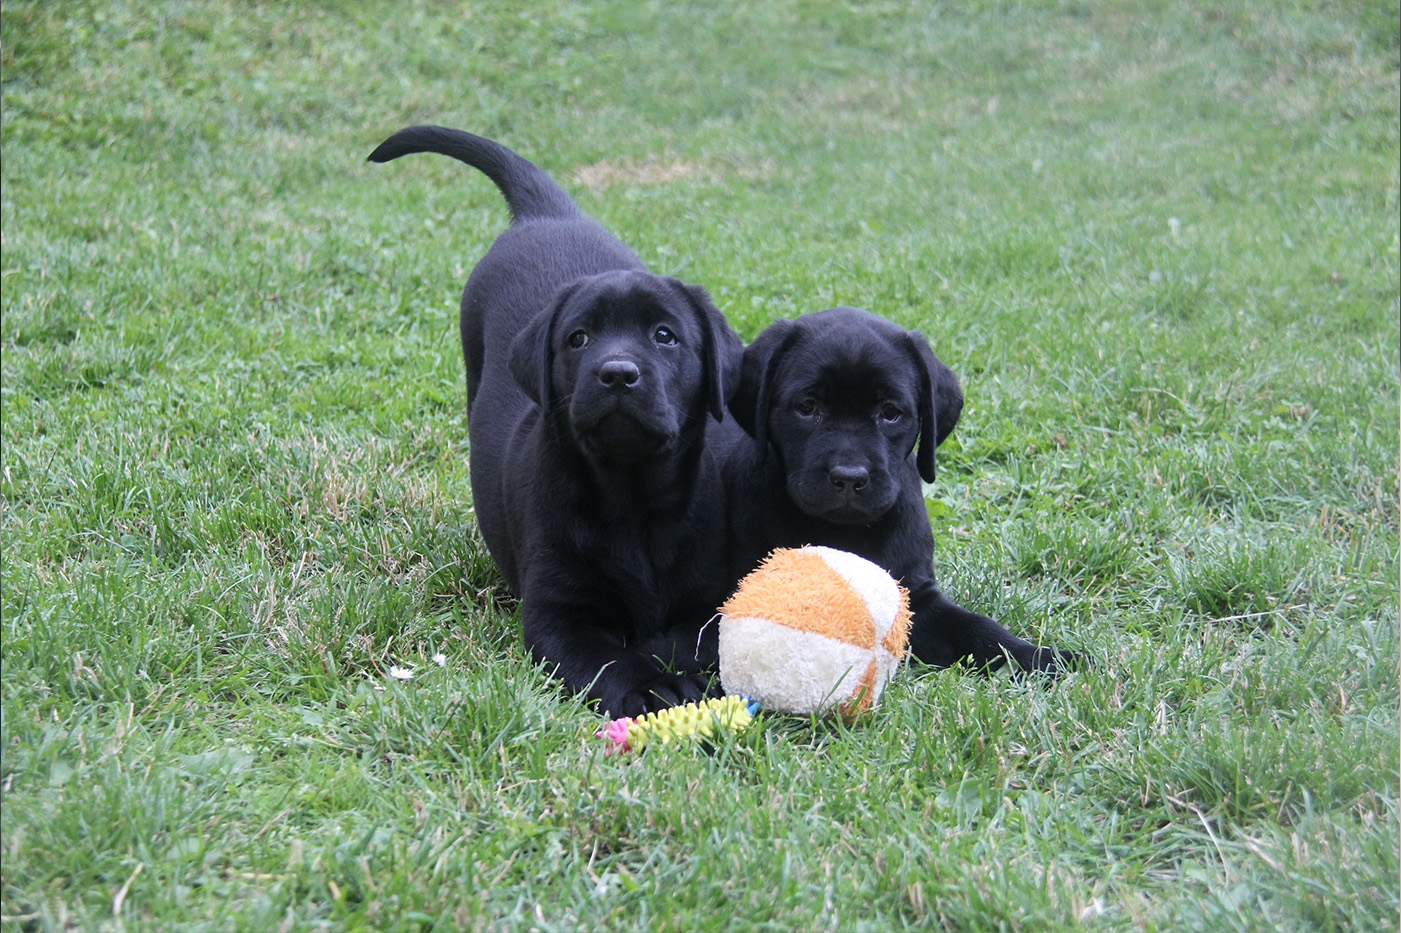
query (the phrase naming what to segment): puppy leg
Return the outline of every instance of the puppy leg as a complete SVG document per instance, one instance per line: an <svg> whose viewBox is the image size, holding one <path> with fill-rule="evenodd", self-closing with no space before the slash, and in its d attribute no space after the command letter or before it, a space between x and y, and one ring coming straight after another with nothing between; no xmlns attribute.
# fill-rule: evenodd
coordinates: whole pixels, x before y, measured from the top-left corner
<svg viewBox="0 0 1401 933"><path fill-rule="evenodd" d="M635 645L637 652L650 659L663 671L671 673L686 682L700 687L705 697L722 695L718 672L718 617L699 629L684 624L669 632L643 640Z"/></svg>
<svg viewBox="0 0 1401 933"><path fill-rule="evenodd" d="M707 676L718 670L718 616L699 628L688 625L679 626L663 634L646 639L637 644L637 649L641 654L655 659L665 669L681 673L703 675Z"/></svg>
<svg viewBox="0 0 1401 933"><path fill-rule="evenodd" d="M994 620L964 608L953 602L932 582L911 592L911 606L914 617L910 635L911 652L920 661L937 666L949 666L962 662L989 671L996 669L1010 656L1021 669L1056 676L1075 666L1078 659L1073 652L1035 645L1016 636Z"/></svg>
<svg viewBox="0 0 1401 933"><path fill-rule="evenodd" d="M610 624L602 614L588 622L589 608L577 604L551 605L549 600L527 595L523 598L522 617L525 641L535 661L553 667L555 675L573 690L598 701L600 710L614 717L634 716L706 698L711 688L710 674L680 666L672 670L664 663L671 659L643 650L644 646L673 653L679 661L686 656L685 646L674 640L668 644L628 646L619 639L616 624Z"/></svg>

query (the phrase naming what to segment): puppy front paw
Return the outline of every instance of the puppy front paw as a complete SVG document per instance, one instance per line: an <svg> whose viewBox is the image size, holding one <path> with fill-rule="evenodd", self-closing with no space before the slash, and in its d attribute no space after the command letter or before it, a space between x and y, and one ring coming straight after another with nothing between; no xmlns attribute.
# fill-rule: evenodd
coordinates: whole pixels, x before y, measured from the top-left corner
<svg viewBox="0 0 1401 933"><path fill-rule="evenodd" d="M601 707L611 716L615 718L626 716L635 717L667 708L705 699L711 691L711 677L698 674L675 674L662 672L644 679L612 698L602 698Z"/></svg>
<svg viewBox="0 0 1401 933"><path fill-rule="evenodd" d="M1035 649L1028 661L1024 661L1023 665L1028 671L1045 674L1051 677L1057 677L1071 670L1082 669L1089 666L1088 658L1079 652L1042 646Z"/></svg>

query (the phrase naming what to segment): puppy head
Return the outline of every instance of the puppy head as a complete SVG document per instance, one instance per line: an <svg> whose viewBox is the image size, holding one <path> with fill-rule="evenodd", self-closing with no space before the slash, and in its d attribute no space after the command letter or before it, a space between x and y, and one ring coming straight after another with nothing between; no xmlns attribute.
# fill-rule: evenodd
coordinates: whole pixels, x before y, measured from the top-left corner
<svg viewBox="0 0 1401 933"><path fill-rule="evenodd" d="M744 352L739 386L728 403L738 423L755 438L763 456L772 450L784 469L789 497L804 512L836 523L857 524L876 520L893 506L900 493L902 466L913 453L920 477L932 482L935 474L935 449L955 427L964 401L956 376L936 358L924 337L867 312L851 308L837 308L773 324Z"/></svg>
<svg viewBox="0 0 1401 933"><path fill-rule="evenodd" d="M570 284L512 341L510 367L517 382L585 453L603 461L630 462L660 455L686 433L702 430L706 416L723 417L726 394L737 385L742 344L703 289L673 279L635 271L616 271L583 278Z"/></svg>

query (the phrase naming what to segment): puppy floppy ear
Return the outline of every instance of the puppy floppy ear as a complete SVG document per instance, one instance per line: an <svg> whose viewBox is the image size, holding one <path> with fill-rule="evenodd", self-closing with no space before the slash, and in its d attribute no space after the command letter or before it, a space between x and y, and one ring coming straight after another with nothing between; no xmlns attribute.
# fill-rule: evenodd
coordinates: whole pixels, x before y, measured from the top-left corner
<svg viewBox="0 0 1401 933"><path fill-rule="evenodd" d="M963 394L956 375L935 356L926 338L917 331L908 331L905 336L905 347L920 374L919 417L920 437L916 462L920 475L925 482L933 482L935 477L935 450L955 428L963 406Z"/></svg>
<svg viewBox="0 0 1401 933"><path fill-rule="evenodd" d="M683 294L700 326L702 334L703 396L708 411L717 422L723 420L727 399L736 391L739 381L743 344L703 287L687 285L675 279L669 279L673 286Z"/></svg>
<svg viewBox="0 0 1401 933"><path fill-rule="evenodd" d="M522 331L513 339L509 348L509 370L518 384L545 412L553 405L552 380L554 359L552 337L563 308L579 286L579 281L562 288L545 308L535 315Z"/></svg>
<svg viewBox="0 0 1401 933"><path fill-rule="evenodd" d="M767 426L773 380L783 356L796 339L799 329L793 321L777 321L767 328L744 350L738 385L728 404L731 412L740 426L755 439L761 460L767 451Z"/></svg>

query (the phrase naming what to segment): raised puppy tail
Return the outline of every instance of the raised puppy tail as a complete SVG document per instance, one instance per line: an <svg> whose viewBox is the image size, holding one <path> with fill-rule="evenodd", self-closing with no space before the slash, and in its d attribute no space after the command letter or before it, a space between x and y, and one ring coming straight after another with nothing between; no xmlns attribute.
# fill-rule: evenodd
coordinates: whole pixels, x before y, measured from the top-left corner
<svg viewBox="0 0 1401 933"><path fill-rule="evenodd" d="M515 221L542 218L569 218L579 216L581 211L566 191L539 167L499 143L464 131L438 126L423 125L404 128L379 145L368 157L369 162L384 163L410 153L433 152L449 156L480 170L494 182L505 198Z"/></svg>

